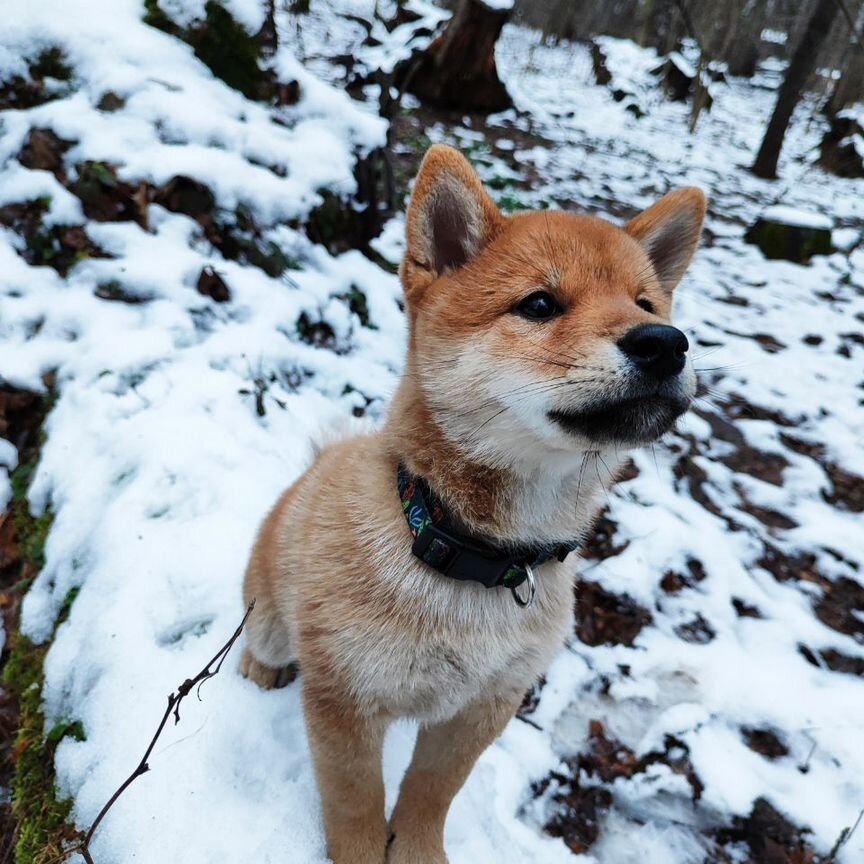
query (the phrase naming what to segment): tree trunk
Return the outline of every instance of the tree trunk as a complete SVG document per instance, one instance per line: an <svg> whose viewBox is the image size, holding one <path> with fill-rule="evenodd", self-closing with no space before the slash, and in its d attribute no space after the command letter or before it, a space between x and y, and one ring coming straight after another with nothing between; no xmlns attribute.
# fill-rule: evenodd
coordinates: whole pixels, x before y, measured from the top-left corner
<svg viewBox="0 0 864 864"><path fill-rule="evenodd" d="M492 8L480 0L461 0L456 12L441 35L432 42L424 52L410 61L397 84L418 96L422 101L440 108L490 113L504 110L512 106L512 101L498 74L494 51L497 38L512 12L511 8Z"/></svg>
<svg viewBox="0 0 864 864"><path fill-rule="evenodd" d="M784 138L794 110L817 59L818 52L828 33L839 8L837 0L817 0L817 4L799 44L793 56L779 91L776 105L752 169L757 176L767 179L777 179L777 165Z"/></svg>
<svg viewBox="0 0 864 864"><path fill-rule="evenodd" d="M828 110L830 114L834 114L853 104L864 101L864 50L856 42L851 47L851 53L843 71L840 79L831 97Z"/></svg>

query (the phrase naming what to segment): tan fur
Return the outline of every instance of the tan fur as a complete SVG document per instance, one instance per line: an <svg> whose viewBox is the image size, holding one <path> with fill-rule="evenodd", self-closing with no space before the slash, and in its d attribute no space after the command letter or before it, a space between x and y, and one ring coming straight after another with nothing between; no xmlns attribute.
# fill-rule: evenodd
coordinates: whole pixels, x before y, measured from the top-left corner
<svg viewBox="0 0 864 864"><path fill-rule="evenodd" d="M455 150L432 147L418 176L407 221L407 249L401 272L411 327L407 369L382 430L329 446L275 507L262 526L246 574L245 599L257 599L240 670L265 688L277 684L281 667L297 662L302 672L304 706L320 791L330 856L340 864L444 864L443 831L447 809L476 760L512 717L522 697L571 632L575 556L539 567L537 604L529 610L516 606L508 591L447 579L416 560L395 484L399 461L426 479L453 512L474 531L503 542L563 541L583 537L591 525L599 496L619 464L617 452L558 429L545 415L550 408L574 406L598 393L614 393L626 376L614 341L636 324L669 320L672 289L696 248L705 200L695 188L671 194L622 230L598 219L561 213L533 213L507 218L498 211L467 162ZM380 748L385 728L396 717L414 717L422 723L417 746L388 830L385 820ZM566 304L566 313L542 326L510 313L519 299L543 288ZM640 296L652 300L656 316L634 304Z"/></svg>

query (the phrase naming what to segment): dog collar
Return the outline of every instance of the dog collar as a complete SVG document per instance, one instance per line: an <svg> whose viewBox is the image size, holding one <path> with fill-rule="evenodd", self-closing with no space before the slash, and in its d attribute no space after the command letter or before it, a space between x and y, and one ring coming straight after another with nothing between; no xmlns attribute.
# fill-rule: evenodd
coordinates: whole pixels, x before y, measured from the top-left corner
<svg viewBox="0 0 864 864"><path fill-rule="evenodd" d="M476 581L488 588L499 587L509 588L515 601L521 606L532 606L536 590L533 569L554 558L562 561L579 546L578 542L517 547L500 547L478 538L467 535L456 526L424 479L420 477L412 477L404 466L400 464L397 475L398 488L404 514L413 539L412 553L435 571L461 581ZM527 597L520 596L516 589L527 581L528 587Z"/></svg>

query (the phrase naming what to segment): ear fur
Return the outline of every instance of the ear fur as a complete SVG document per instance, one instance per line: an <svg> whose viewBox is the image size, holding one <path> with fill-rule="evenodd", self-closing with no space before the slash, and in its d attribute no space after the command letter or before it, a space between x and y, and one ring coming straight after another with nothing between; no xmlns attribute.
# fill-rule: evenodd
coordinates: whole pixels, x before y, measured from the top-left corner
<svg viewBox="0 0 864 864"><path fill-rule="evenodd" d="M443 145L433 145L425 156L418 173L407 215L407 247L400 273L408 302L418 298L425 288L438 277L471 261L498 234L505 218L485 190L478 176L465 158L453 148Z"/></svg>
<svg viewBox="0 0 864 864"><path fill-rule="evenodd" d="M691 261L699 242L706 209L705 195L699 188L686 187L669 193L626 225L624 230L641 244L653 263L656 274L664 289L671 292L679 283Z"/></svg>

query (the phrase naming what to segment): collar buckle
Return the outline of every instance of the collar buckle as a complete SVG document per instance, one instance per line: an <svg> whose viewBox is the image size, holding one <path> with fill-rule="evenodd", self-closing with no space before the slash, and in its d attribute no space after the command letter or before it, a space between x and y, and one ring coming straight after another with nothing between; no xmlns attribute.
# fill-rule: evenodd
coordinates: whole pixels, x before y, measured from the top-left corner
<svg viewBox="0 0 864 864"><path fill-rule="evenodd" d="M412 552L431 568L452 578L462 581L476 581L489 588L505 584L510 588L519 585L528 578L524 565L511 558L502 558L499 552L488 550L461 537L454 537L435 523L429 522L418 533L412 545Z"/></svg>

